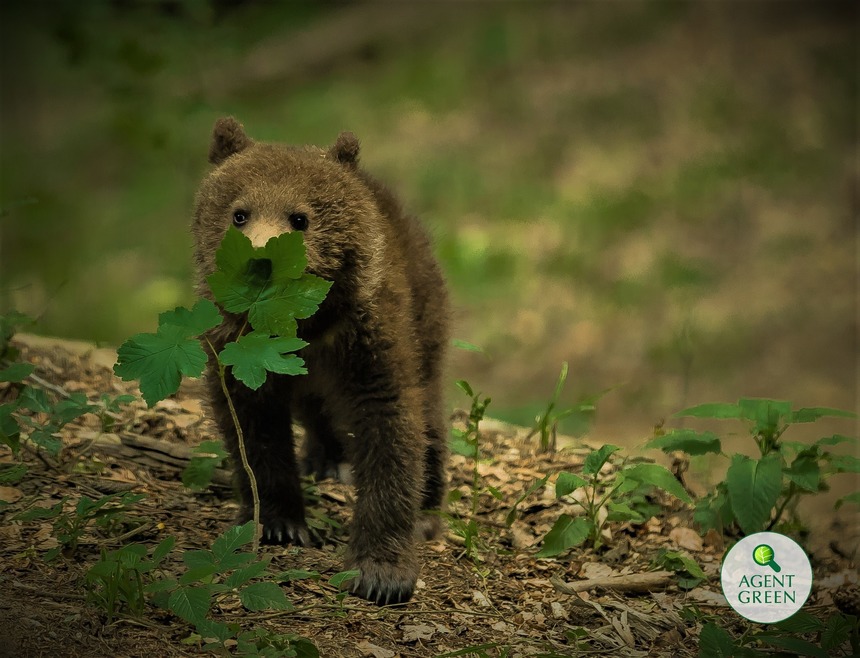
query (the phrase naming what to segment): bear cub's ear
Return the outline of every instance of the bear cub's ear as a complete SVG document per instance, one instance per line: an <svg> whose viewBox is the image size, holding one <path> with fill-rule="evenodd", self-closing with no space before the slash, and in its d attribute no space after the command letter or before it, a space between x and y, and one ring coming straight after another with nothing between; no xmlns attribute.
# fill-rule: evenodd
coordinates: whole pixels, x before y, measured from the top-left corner
<svg viewBox="0 0 860 658"><path fill-rule="evenodd" d="M252 145L253 141L245 134L243 126L233 117L225 117L217 120L214 126L208 157L211 164L219 165L230 156L243 150Z"/></svg>
<svg viewBox="0 0 860 658"><path fill-rule="evenodd" d="M329 150L328 155L342 164L354 168L357 164L360 146L358 138L351 132L341 132L335 143Z"/></svg>

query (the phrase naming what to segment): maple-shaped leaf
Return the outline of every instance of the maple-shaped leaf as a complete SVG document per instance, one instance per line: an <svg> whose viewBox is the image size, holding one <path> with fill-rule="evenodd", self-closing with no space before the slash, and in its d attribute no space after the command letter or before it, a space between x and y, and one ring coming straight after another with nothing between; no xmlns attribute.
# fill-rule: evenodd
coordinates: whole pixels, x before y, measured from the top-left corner
<svg viewBox="0 0 860 658"><path fill-rule="evenodd" d="M216 306L208 300L199 300L191 310L182 307L160 314L157 333L139 333L124 342L118 350L118 359L113 371L125 381L137 380L144 399L150 407L178 390L182 375L197 377L201 375L207 361L207 355L195 337L201 333L216 326L223 320Z"/></svg>
<svg viewBox="0 0 860 658"><path fill-rule="evenodd" d="M216 255L218 270L206 279L216 300L228 311L235 313L248 313L248 320L255 330L270 334L289 336L296 334L296 319L308 318L315 312L330 288L331 282L303 272L307 264L302 234L298 232L287 233L271 238L263 248L254 248L249 239L240 231L232 227L227 232Z"/></svg>
<svg viewBox="0 0 860 658"><path fill-rule="evenodd" d="M243 336L233 343L228 343L218 356L223 364L232 366L233 375L251 389L256 390L266 381L267 371L281 374L295 375L307 373L302 359L294 354L289 354L308 344L297 337L272 337L263 332L254 331Z"/></svg>

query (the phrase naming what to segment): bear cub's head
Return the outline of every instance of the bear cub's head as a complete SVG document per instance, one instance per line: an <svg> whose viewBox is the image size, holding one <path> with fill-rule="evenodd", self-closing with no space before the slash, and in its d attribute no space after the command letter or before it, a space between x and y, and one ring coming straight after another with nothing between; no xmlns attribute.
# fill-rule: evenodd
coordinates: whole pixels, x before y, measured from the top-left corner
<svg viewBox="0 0 860 658"><path fill-rule="evenodd" d="M380 242L383 231L379 207L373 193L358 168L359 142L351 132L341 133L334 145L326 149L313 146L298 147L281 144L257 142L248 137L241 124L232 117L218 119L214 127L209 152L209 161L215 167L204 179L197 193L192 230L194 236L197 265L201 281L215 270L215 254L228 228L233 225L247 235L255 247L264 246L269 239L285 232L302 231L306 246L309 272L332 281L370 267L381 251Z"/></svg>

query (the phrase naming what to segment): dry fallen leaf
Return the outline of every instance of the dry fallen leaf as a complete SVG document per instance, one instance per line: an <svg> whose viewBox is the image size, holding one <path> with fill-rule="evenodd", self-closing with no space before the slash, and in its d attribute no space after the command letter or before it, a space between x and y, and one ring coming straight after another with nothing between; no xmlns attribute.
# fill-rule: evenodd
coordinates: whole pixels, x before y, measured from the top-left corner
<svg viewBox="0 0 860 658"><path fill-rule="evenodd" d="M397 655L394 651L380 647L365 640L358 643L356 646L361 651L363 656L371 656L374 658L393 658Z"/></svg>
<svg viewBox="0 0 860 658"><path fill-rule="evenodd" d="M680 547L692 551L698 552L703 550L703 540L696 531L689 528L681 527L676 527L671 530L668 537Z"/></svg>
<svg viewBox="0 0 860 658"><path fill-rule="evenodd" d="M419 640L427 640L431 639L436 629L432 626L421 624L416 624L414 625L404 625L400 628L403 630L403 641L409 643L415 642Z"/></svg>
<svg viewBox="0 0 860 658"><path fill-rule="evenodd" d="M19 500L23 497L23 493L18 488L10 487L0 486L0 501L8 503L13 503Z"/></svg>

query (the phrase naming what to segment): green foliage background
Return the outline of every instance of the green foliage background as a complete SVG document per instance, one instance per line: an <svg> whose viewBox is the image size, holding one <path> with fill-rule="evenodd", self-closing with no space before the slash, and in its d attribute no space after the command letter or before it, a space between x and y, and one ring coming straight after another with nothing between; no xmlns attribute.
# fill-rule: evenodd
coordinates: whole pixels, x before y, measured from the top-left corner
<svg viewBox="0 0 860 658"><path fill-rule="evenodd" d="M408 207L431 226L456 304L455 335L483 347L487 354L456 352L451 371L493 394L495 413L529 423L549 397L562 360L571 363L563 404L617 386L599 405L597 432L617 442L620 429L643 427L692 402L765 396L850 409L856 407L856 273L858 13L851 2L687 2L661 0L617 3L287 3L180 0L153 2L32 3L15 0L0 7L0 304L38 316L37 332L117 344L133 333L153 330L160 311L192 302L189 222L194 191L205 169L209 132L216 117L234 113L255 138L327 145L345 128L362 137L364 164L396 188Z"/></svg>

